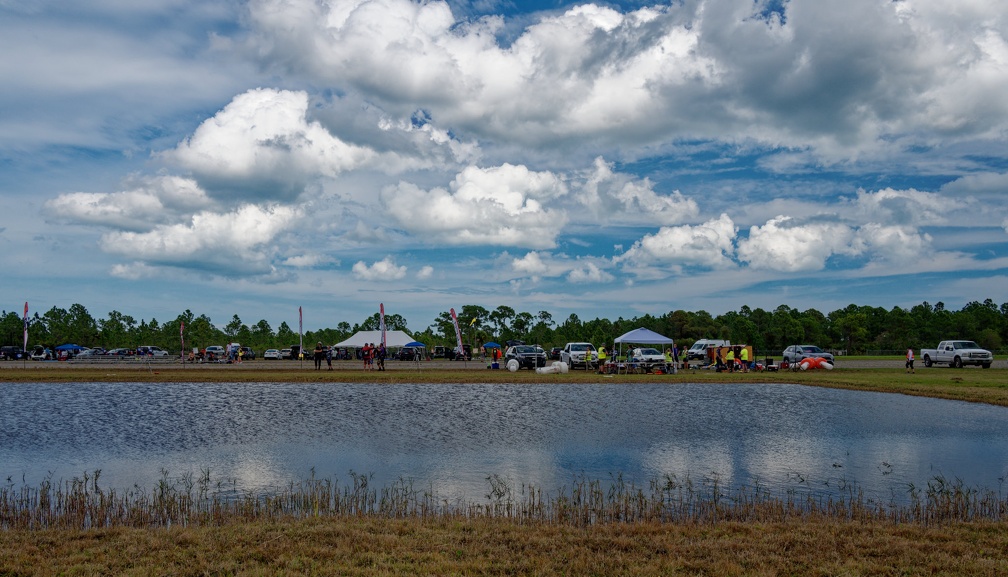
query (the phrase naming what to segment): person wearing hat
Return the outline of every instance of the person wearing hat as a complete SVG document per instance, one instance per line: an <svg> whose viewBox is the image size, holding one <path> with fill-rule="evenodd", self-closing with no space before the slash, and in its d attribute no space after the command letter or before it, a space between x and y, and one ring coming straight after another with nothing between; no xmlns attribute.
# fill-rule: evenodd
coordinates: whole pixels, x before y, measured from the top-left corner
<svg viewBox="0 0 1008 577"><path fill-rule="evenodd" d="M314 350L314 361L316 370L321 370L322 360L324 359L325 353L322 343L319 341L316 346Z"/></svg>

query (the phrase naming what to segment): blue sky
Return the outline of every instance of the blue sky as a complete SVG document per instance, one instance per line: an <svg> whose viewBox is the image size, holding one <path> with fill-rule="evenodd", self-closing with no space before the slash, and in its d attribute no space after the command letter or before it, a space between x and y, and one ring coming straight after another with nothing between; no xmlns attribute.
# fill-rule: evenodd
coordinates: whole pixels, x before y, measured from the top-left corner
<svg viewBox="0 0 1008 577"><path fill-rule="evenodd" d="M684 309L721 313L745 306L773 309L780 304L829 312L851 303L887 307L942 301L955 309L974 299L1008 302L1008 16L997 3L867 0L844 2L732 0L670 3L460 2L269 0L0 2L0 51L13 57L0 61L0 191L6 208L0 221L1 309L19 312L27 300L34 312L81 303L97 318L115 310L143 319L171 320L187 308L223 326L237 313L245 323L295 324L302 305L307 329L361 322L383 304L421 331L442 311L468 304L612 319Z"/></svg>

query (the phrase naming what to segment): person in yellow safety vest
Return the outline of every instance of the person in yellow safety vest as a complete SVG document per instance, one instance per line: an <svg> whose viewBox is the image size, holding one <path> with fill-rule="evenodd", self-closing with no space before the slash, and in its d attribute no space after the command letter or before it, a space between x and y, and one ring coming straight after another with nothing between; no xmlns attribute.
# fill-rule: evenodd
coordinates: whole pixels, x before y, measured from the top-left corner
<svg viewBox="0 0 1008 577"><path fill-rule="evenodd" d="M733 372L735 365L735 355L734 348L730 347L727 353L726 358L726 362L729 372Z"/></svg>
<svg viewBox="0 0 1008 577"><path fill-rule="evenodd" d="M607 355L605 347L600 347L598 351L598 372L602 374L605 370Z"/></svg>
<svg viewBox="0 0 1008 577"><path fill-rule="evenodd" d="M742 367L742 372L748 372L749 364L749 355L747 347L742 347L740 351L740 359Z"/></svg>

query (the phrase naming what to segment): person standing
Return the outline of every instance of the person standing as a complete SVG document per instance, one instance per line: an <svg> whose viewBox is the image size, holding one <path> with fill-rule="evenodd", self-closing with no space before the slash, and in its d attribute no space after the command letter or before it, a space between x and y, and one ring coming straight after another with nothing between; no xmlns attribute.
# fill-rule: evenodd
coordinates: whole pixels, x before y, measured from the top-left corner
<svg viewBox="0 0 1008 577"><path fill-rule="evenodd" d="M326 360L329 371L333 370L332 365L333 351L331 346L326 346Z"/></svg>
<svg viewBox="0 0 1008 577"><path fill-rule="evenodd" d="M908 348L906 355L906 371L909 373L915 373L914 366L914 353L912 348Z"/></svg>
<svg viewBox="0 0 1008 577"><path fill-rule="evenodd" d="M734 372L735 368L735 348L730 346L727 353L726 360L727 368L728 372Z"/></svg>
<svg viewBox="0 0 1008 577"><path fill-rule="evenodd" d="M741 366L742 372L748 372L749 364L749 354L747 345L740 348L740 356Z"/></svg>
<svg viewBox="0 0 1008 577"><path fill-rule="evenodd" d="M385 371L385 362L387 354L387 351L384 343L379 343L377 351L377 363L379 371Z"/></svg>
<svg viewBox="0 0 1008 577"><path fill-rule="evenodd" d="M314 353L313 357L316 371L321 369L321 364L325 354L321 341L319 341L316 346L313 352Z"/></svg>

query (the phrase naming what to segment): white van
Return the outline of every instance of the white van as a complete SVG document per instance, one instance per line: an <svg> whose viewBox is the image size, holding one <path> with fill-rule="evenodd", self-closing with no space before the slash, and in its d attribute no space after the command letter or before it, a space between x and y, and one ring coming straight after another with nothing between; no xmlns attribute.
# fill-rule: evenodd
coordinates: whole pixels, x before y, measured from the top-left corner
<svg viewBox="0 0 1008 577"><path fill-rule="evenodd" d="M726 347L731 345L729 340L707 339L699 339L687 350L687 359L690 360L707 358L707 349L722 346Z"/></svg>

